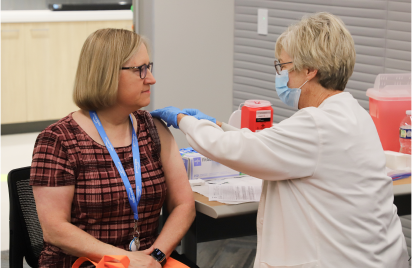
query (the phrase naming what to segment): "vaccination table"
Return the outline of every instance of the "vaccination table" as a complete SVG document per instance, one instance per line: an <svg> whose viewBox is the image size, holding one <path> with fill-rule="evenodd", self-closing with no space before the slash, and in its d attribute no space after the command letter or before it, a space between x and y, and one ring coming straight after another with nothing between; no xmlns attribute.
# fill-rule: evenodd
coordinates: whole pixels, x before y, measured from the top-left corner
<svg viewBox="0 0 412 268"><path fill-rule="evenodd" d="M197 255L197 243L245 236L256 235L256 223L257 211L259 203L246 203L234 205L229 205L214 201L209 201L207 197L197 193L193 193L195 201L196 211L196 217L192 225L182 241L182 253L186 255L190 260L196 263ZM394 202L398 209L398 216L411 214L411 177L393 182Z"/></svg>

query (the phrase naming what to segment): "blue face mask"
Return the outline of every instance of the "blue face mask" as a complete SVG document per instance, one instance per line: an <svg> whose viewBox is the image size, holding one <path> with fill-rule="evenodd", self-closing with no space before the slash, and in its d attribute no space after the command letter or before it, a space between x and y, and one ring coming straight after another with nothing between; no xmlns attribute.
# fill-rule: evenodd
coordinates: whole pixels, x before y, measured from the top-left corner
<svg viewBox="0 0 412 268"><path fill-rule="evenodd" d="M308 80L298 88L288 88L287 84L289 80L288 72L287 70L283 70L279 76L276 72L275 84L276 90L279 97L281 101L287 105L295 108L298 109L298 105L301 92L301 88L308 82Z"/></svg>

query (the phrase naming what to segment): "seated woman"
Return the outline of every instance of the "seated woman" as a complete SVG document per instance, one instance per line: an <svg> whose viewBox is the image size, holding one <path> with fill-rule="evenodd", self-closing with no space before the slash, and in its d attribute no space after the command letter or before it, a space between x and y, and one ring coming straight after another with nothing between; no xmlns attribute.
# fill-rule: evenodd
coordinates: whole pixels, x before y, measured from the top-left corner
<svg viewBox="0 0 412 268"><path fill-rule="evenodd" d="M156 81L152 74L153 66L149 59L147 43L136 33L120 29L101 29L91 34L86 40L81 52L74 87L74 100L79 109L46 128L38 137L34 149L30 180L44 237L44 246L39 259L39 267L69 268L78 257L84 256L98 262L104 255L127 255L131 262L129 267L162 267L150 255L156 247L167 256L171 254L190 226L195 216L194 200L183 163L180 156L176 142L167 127L157 119L153 119L149 113L139 109L150 104L150 88ZM170 214L160 234L157 233L160 211L165 200Z"/></svg>

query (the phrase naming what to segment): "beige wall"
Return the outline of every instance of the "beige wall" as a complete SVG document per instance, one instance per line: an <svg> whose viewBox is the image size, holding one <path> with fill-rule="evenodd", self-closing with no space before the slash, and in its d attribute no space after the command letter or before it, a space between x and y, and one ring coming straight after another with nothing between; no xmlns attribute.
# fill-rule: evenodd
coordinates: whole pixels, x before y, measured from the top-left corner
<svg viewBox="0 0 412 268"><path fill-rule="evenodd" d="M162 108L166 106L175 106L179 108L195 108L226 123L232 111L232 92L233 70L234 0L205 0L201 1L185 0L174 0L172 1L154 1L154 75L157 81L153 91L153 109ZM180 148L189 146L184 136L180 130L171 129Z"/></svg>

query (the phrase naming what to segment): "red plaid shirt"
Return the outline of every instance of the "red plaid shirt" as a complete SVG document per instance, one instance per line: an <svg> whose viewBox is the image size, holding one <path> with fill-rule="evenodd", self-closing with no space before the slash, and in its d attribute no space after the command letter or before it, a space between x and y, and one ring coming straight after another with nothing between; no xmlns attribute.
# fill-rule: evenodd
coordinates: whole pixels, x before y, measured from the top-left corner
<svg viewBox="0 0 412 268"><path fill-rule="evenodd" d="M75 122L71 114L43 130L36 140L31 168L30 184L34 186L42 186L53 187L74 185L75 189L71 211L71 223L103 242L126 250L132 238L134 224L133 213L127 197L127 193L121 178L106 147L96 142ZM140 232L141 250L148 248L153 244L157 236L157 231L160 212L166 195L166 188L165 179L160 158L160 141L152 117L148 112L139 110L133 113L137 120L137 134L140 152L142 179L142 194L138 207L139 219L138 223ZM44 247L39 260L39 267L70 268L77 257L67 255L59 248L48 243L44 242ZM135 183L132 150L130 146L115 148L135 192Z"/></svg>

